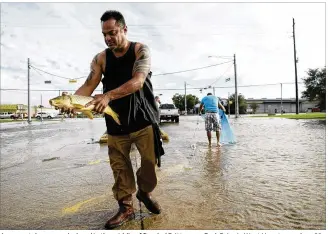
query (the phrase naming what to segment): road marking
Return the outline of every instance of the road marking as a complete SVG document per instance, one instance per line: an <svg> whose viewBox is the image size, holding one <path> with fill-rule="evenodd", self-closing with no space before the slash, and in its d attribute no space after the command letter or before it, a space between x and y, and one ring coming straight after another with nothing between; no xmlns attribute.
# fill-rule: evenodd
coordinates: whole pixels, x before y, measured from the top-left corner
<svg viewBox="0 0 328 234"><path fill-rule="evenodd" d="M85 204L86 204L97 199L97 197L96 197L83 201L79 202L76 204L70 207L63 208L62 211L63 214L67 214L76 213L80 208L82 206Z"/></svg>
<svg viewBox="0 0 328 234"><path fill-rule="evenodd" d="M94 201L106 198L109 195L103 194L105 195L102 195L95 197L82 201L79 202L72 206L63 208L62 211L62 215L72 214L78 212L82 206L86 205L87 203L94 202Z"/></svg>
<svg viewBox="0 0 328 234"><path fill-rule="evenodd" d="M87 164L90 165L98 164L102 161L100 160L95 160L97 161L92 161Z"/></svg>

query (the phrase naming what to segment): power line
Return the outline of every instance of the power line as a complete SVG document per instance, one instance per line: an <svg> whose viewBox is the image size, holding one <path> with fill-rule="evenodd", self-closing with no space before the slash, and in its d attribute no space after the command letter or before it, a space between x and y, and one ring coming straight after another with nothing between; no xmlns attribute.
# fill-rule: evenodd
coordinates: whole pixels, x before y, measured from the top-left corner
<svg viewBox="0 0 328 234"><path fill-rule="evenodd" d="M223 74L217 79L212 83L209 85L211 86L217 82L218 80L222 78L231 67L233 64L231 64Z"/></svg>
<svg viewBox="0 0 328 234"><path fill-rule="evenodd" d="M208 66L191 69L185 70L180 71L172 72L158 74L152 75L155 76L161 76L165 75L174 74L182 73L192 71L204 69L212 67L217 66L228 63L232 62L232 59L231 61L227 61L222 63L210 65ZM36 67L32 65L30 65L30 67L36 70L47 74L53 76L64 79L80 79L88 77L86 76L85 76L74 78L65 77L54 74L43 70Z"/></svg>
<svg viewBox="0 0 328 234"><path fill-rule="evenodd" d="M263 84L247 85L238 85L238 87L249 87L264 86L270 86L284 84L295 84L295 82L288 82L286 83L277 83L267 84ZM221 87L214 87L217 88L233 88L236 86L223 86ZM298 82L299 84L303 84L303 82Z"/></svg>
<svg viewBox="0 0 328 234"><path fill-rule="evenodd" d="M217 66L231 62L233 61L231 60L232 61L222 62L224 63L215 64L203 67L192 69L180 71L172 72L157 74L151 76L159 76L173 74L181 73L190 71L199 70L211 67Z"/></svg>
<svg viewBox="0 0 328 234"><path fill-rule="evenodd" d="M51 73L40 69L35 67L32 65L29 66L37 70L50 75L60 78L67 79L80 79L88 77L86 76L85 76L74 78L65 77L57 75Z"/></svg>
<svg viewBox="0 0 328 234"><path fill-rule="evenodd" d="M33 66L34 71L38 73L39 75L45 79L45 78L38 70L34 69L34 68ZM36 84L30 84L33 85L40 85L42 83L38 83ZM30 65L30 67L31 67L31 66Z"/></svg>

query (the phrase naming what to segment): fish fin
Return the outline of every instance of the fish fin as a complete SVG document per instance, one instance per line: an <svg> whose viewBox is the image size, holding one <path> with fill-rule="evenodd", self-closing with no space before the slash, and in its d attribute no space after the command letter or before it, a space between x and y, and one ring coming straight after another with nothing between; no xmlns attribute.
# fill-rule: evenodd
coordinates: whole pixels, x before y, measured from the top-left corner
<svg viewBox="0 0 328 234"><path fill-rule="evenodd" d="M93 119L93 115L91 111L85 110L81 111L90 119Z"/></svg>
<svg viewBox="0 0 328 234"><path fill-rule="evenodd" d="M72 104L72 106L76 109L82 110L85 109L85 106L84 106L80 104Z"/></svg>
<svg viewBox="0 0 328 234"><path fill-rule="evenodd" d="M121 125L121 124L118 117L119 117L117 113L112 110L109 106L107 106L104 111L104 113L108 114L108 115L112 116L112 117L117 124L120 125Z"/></svg>
<svg viewBox="0 0 328 234"><path fill-rule="evenodd" d="M94 107L93 105L86 107L84 105L78 104L72 104L75 110L76 109L82 111L92 111Z"/></svg>

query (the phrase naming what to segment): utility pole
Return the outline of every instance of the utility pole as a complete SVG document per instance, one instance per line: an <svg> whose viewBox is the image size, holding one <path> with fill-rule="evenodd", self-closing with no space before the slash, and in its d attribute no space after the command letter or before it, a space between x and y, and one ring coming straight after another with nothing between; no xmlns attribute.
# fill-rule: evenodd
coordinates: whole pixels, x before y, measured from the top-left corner
<svg viewBox="0 0 328 234"><path fill-rule="evenodd" d="M26 122L31 123L31 115L30 100L30 60L28 57L28 67L27 65L28 69L28 121Z"/></svg>
<svg viewBox="0 0 328 234"><path fill-rule="evenodd" d="M234 53L234 65L235 81L235 118L238 118L239 112L238 96L237 83L237 78L236 63L236 56Z"/></svg>
<svg viewBox="0 0 328 234"><path fill-rule="evenodd" d="M184 82L185 86L185 115L187 115L187 104L186 91L186 82Z"/></svg>
<svg viewBox="0 0 328 234"><path fill-rule="evenodd" d="M295 22L293 17L293 34L294 54L294 58L295 74L295 80L296 96L296 104L295 102L296 108L296 114L299 114L299 105L298 90L298 86L297 69L297 64L298 60L297 62L296 52L295 35Z"/></svg>
<svg viewBox="0 0 328 234"><path fill-rule="evenodd" d="M281 116L283 114L283 110L282 99L282 82L281 84Z"/></svg>

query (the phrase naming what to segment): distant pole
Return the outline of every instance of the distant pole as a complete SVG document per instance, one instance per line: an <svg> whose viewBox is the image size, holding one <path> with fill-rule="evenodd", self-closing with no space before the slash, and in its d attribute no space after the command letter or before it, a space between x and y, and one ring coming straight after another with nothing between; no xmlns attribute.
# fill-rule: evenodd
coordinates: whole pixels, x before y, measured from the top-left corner
<svg viewBox="0 0 328 234"><path fill-rule="evenodd" d="M28 57L28 65L27 63L28 67L27 65L28 71L28 76L27 74L28 78L27 76L28 80L28 121L26 122L31 123L31 114L30 99L30 60Z"/></svg>
<svg viewBox="0 0 328 234"><path fill-rule="evenodd" d="M185 86L185 115L187 115L187 104L186 91L186 82L184 82Z"/></svg>
<svg viewBox="0 0 328 234"><path fill-rule="evenodd" d="M236 56L234 53L234 65L235 81L235 118L238 118L239 111L238 96L237 81L237 77L236 62Z"/></svg>
<svg viewBox="0 0 328 234"><path fill-rule="evenodd" d="M213 87L213 94L215 97L215 87Z"/></svg>
<svg viewBox="0 0 328 234"><path fill-rule="evenodd" d="M297 62L296 52L295 35L295 22L293 17L293 34L294 50L294 58L295 74L295 80L296 96L296 104L295 102L296 108L296 114L299 114L299 105L298 90L298 86L297 69L297 64L298 60Z"/></svg>
<svg viewBox="0 0 328 234"><path fill-rule="evenodd" d="M283 110L282 99L282 82L281 84L281 114L283 114Z"/></svg>

